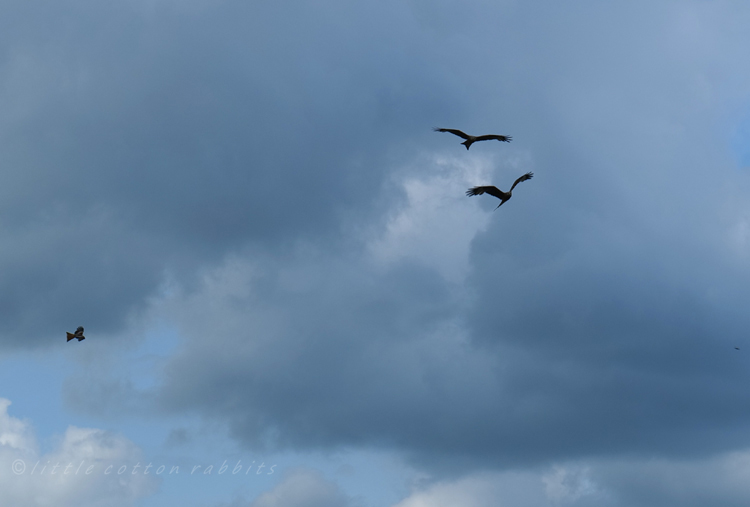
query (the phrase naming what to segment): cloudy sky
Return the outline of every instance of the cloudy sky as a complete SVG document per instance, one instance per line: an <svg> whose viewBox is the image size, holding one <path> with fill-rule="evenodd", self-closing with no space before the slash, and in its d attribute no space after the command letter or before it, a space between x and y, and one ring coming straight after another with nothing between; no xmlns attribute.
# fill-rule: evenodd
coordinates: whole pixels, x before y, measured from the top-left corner
<svg viewBox="0 0 750 507"><path fill-rule="evenodd" d="M171 0L4 0L0 5L0 503L17 506L362 507L581 507L744 506L750 503L750 142L750 4L706 0L599 2L440 0L325 1ZM500 210L492 196L465 197L467 187L491 184L505 190L528 170L535 173ZM482 142L467 151L453 134L432 132L434 126L514 136L512 143ZM85 325L86 341L65 343L65 332Z"/></svg>

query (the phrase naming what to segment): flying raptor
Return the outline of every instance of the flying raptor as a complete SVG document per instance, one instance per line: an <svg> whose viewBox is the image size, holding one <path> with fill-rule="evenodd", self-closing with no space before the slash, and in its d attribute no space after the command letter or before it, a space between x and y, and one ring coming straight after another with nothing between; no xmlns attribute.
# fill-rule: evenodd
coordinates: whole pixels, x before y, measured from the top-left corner
<svg viewBox="0 0 750 507"><path fill-rule="evenodd" d="M512 191L518 183L531 179L533 176L533 172L528 172L516 180L513 184L510 190L506 193L494 186L479 186L469 189L466 193L467 196L481 195L486 193L502 200L495 210L512 197Z"/></svg>
<svg viewBox="0 0 750 507"><path fill-rule="evenodd" d="M85 329L81 326L80 326L76 329L75 333L72 333L66 332L68 342L73 339L76 338L80 341L84 340L85 338L83 334L84 330Z"/></svg>
<svg viewBox="0 0 750 507"><path fill-rule="evenodd" d="M509 142L512 140L512 136L494 135L471 136L459 130L455 129L434 128L433 130L437 132L449 132L466 140L462 144L466 146L467 151L473 143L479 141L492 140L496 140L504 142Z"/></svg>

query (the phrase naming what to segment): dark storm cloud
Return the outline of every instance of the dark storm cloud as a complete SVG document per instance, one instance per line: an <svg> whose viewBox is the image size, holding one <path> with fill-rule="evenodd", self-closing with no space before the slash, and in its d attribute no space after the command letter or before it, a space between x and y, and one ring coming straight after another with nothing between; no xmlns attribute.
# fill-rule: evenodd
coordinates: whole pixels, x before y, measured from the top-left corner
<svg viewBox="0 0 750 507"><path fill-rule="evenodd" d="M410 25L401 18L408 8L356 10L344 2L322 8L303 2L276 7L246 2L204 3L137 2L108 4L82 1L30 5L21 1L2 4L1 102L4 112L0 127L0 211L4 253L0 297L7 305L2 317L3 341L30 344L83 323L94 332L114 332L155 290L167 270L184 277L204 260L214 260L248 242L282 244L297 236L323 237L335 233L341 213L366 214L384 175L383 162L390 151L407 149L409 137L429 132L429 111L437 109L446 84L426 59L408 56L426 44L430 36L410 35ZM360 30L368 22L389 25L393 37L381 39L379 30Z"/></svg>

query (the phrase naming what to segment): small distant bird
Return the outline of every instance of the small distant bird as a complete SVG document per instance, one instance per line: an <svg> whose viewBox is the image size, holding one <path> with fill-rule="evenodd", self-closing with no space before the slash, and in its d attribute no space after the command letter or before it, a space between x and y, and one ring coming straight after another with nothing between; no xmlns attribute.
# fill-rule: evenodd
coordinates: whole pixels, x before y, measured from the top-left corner
<svg viewBox="0 0 750 507"><path fill-rule="evenodd" d="M738 347L733 347L737 350L740 350L740 348Z"/></svg>
<svg viewBox="0 0 750 507"><path fill-rule="evenodd" d="M495 209L499 208L499 207L512 197L512 191L518 183L531 179L533 176L533 172L529 172L518 178L513 184L511 188L507 193L500 190L494 186L479 186L469 189L466 193L467 196L481 195L486 193L495 197L501 199L501 203Z"/></svg>
<svg viewBox="0 0 750 507"><path fill-rule="evenodd" d="M467 140L461 144L465 145L467 151L473 143L478 141L495 140L506 142L510 142L513 138L510 136L496 135L492 135L472 136L465 133L461 131L456 129L452 129L434 128L433 130L437 132L448 132Z"/></svg>
<svg viewBox="0 0 750 507"><path fill-rule="evenodd" d="M80 341L84 340L85 338L83 335L84 329L81 325L76 329L75 333L72 333L66 332L68 342L73 339L76 338Z"/></svg>

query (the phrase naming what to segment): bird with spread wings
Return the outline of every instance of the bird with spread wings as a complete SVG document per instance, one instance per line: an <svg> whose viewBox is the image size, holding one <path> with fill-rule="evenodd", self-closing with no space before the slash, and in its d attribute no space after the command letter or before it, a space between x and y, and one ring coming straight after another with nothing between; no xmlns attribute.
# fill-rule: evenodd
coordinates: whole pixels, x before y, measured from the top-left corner
<svg viewBox="0 0 750 507"><path fill-rule="evenodd" d="M66 332L68 342L73 339L76 338L80 341L84 340L85 338L83 335L84 330L83 326L79 326L76 330L75 333L72 333Z"/></svg>
<svg viewBox="0 0 750 507"><path fill-rule="evenodd" d="M469 189L466 193L467 196L481 195L486 193L495 197L501 200L500 204L495 209L499 208L503 204L512 197L512 191L518 183L531 179L533 176L533 172L528 172L516 180L513 184L510 190L506 193L494 186L479 186Z"/></svg>
<svg viewBox="0 0 750 507"><path fill-rule="evenodd" d="M504 142L510 142L512 138L511 136L497 135L489 135L475 136L469 135L459 130L455 129L434 128L433 130L437 132L449 132L466 140L462 144L466 146L467 151L474 142L490 140L496 140Z"/></svg>

